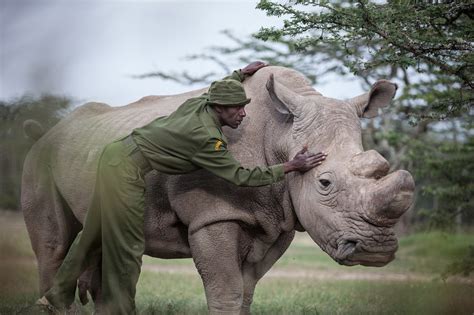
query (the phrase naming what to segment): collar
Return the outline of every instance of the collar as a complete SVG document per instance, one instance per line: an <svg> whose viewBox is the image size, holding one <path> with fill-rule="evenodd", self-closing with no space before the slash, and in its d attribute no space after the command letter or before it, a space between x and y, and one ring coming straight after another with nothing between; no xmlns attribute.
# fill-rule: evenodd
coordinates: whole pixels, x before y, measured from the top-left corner
<svg viewBox="0 0 474 315"><path fill-rule="evenodd" d="M213 124L220 134L220 138L225 142L227 142L227 140L223 132L222 127L219 121L217 114L211 106L207 105L206 105L204 109L204 110L207 114L208 119L205 120Z"/></svg>
<svg viewBox="0 0 474 315"><path fill-rule="evenodd" d="M207 105L205 109L206 111L212 119L216 125L217 128L221 130L222 127L218 118L217 114L213 108L211 106Z"/></svg>

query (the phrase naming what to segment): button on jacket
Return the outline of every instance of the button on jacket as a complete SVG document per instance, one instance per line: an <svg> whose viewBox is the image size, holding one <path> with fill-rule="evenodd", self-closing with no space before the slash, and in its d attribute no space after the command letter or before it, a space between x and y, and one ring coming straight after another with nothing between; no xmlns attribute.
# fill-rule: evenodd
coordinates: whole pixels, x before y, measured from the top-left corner
<svg viewBox="0 0 474 315"><path fill-rule="evenodd" d="M208 102L208 94L205 93L198 97L192 98L183 103L177 110L168 116L160 117L143 127L133 130L132 136L143 154L148 160L153 169L168 174L182 174L203 168L220 177L239 186L261 186L270 184L284 178L284 171L283 164L267 167L243 168L227 149L227 141L216 114ZM244 75L239 71L234 71L232 75L224 79L243 81Z"/></svg>

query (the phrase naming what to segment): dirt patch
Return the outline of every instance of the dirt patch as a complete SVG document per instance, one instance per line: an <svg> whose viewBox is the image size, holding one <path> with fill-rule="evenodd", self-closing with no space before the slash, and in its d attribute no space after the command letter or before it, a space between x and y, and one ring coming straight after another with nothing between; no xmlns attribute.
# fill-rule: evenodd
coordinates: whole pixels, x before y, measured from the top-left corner
<svg viewBox="0 0 474 315"><path fill-rule="evenodd" d="M323 280L352 281L356 280L373 281L387 281L408 282L412 281L421 282L442 281L439 276L433 275L426 275L414 273L375 273L355 271L341 271L337 270L331 271L321 271L306 269L297 270L285 268L272 268L265 276L265 278L305 279ZM144 264L141 269L156 272L185 275L198 275L197 269L193 266L180 266L160 265ZM445 282L454 283L474 284L474 277L451 277Z"/></svg>

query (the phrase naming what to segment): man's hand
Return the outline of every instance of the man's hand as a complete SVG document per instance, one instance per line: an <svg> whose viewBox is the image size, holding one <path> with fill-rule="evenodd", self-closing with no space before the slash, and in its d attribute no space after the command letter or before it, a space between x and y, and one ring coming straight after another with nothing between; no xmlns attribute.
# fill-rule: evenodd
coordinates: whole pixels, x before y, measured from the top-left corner
<svg viewBox="0 0 474 315"><path fill-rule="evenodd" d="M298 152L294 158L290 161L284 164L284 172L287 173L294 171L305 172L321 164L325 159L327 155L326 153L320 152L316 154L307 152L307 146L304 146L302 150Z"/></svg>
<svg viewBox="0 0 474 315"><path fill-rule="evenodd" d="M251 63L242 69L241 68L241 73L247 76L251 76L252 75L257 71L262 68L268 66L268 64L266 64L260 61L256 61Z"/></svg>

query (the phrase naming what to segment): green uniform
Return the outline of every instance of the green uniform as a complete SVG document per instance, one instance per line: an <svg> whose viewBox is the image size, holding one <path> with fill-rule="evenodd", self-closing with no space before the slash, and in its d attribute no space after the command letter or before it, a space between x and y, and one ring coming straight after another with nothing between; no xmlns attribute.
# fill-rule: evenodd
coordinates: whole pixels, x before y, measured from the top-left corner
<svg viewBox="0 0 474 315"><path fill-rule="evenodd" d="M209 95L206 93L198 97L189 99L170 115L165 117L161 117L141 128L134 130L132 134L141 151L150 163L152 168L161 172L169 174L184 174L202 168L206 169L218 176L240 186L258 186L267 185L282 179L284 175L282 164L268 167L258 167L251 169L243 168L233 157L227 149L227 139L223 133L217 117L214 111L208 104ZM236 70L229 78L241 81L244 77Z"/></svg>
<svg viewBox="0 0 474 315"><path fill-rule="evenodd" d="M152 169L168 174L183 174L202 168L237 185L244 186L258 186L267 185L280 180L284 177L283 164L268 167L244 168L235 160L227 149L227 142L215 112L209 105L210 96L206 93L198 97L189 99L170 115L158 118L142 128L135 129L129 138L119 140L106 146L100 158L94 195L84 223L84 229L78 234L56 276L52 287L45 295L53 305L62 308L69 306L74 299L77 278L91 262L95 252L102 252L102 294L105 314L133 314L135 310L134 300L136 283L139 276L144 246L143 219L145 183L143 179L146 172ZM241 81L245 78L238 70L227 78Z"/></svg>

